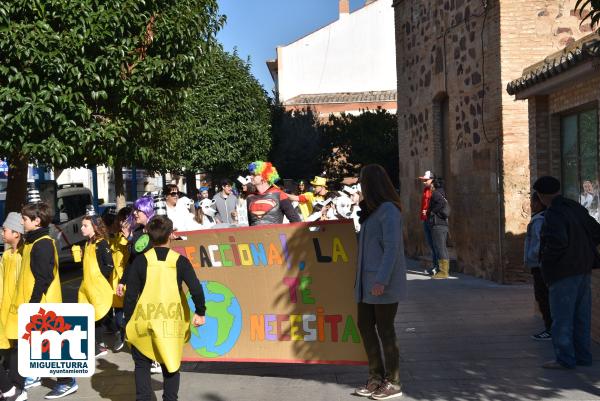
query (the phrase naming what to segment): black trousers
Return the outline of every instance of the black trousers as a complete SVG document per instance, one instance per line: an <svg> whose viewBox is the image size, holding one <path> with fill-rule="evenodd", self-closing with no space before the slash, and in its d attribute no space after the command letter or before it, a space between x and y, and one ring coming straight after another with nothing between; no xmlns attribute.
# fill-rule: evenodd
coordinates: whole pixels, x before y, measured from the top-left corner
<svg viewBox="0 0 600 401"><path fill-rule="evenodd" d="M11 348L7 350L8 366L8 370L9 370L7 375L10 386L6 391L2 387L2 391L5 392L14 386L19 389L23 389L24 385L24 377L21 376L18 371L18 355L17 340L10 340ZM6 387L6 383L4 382L3 387Z"/></svg>
<svg viewBox="0 0 600 401"><path fill-rule="evenodd" d="M385 379L396 385L400 385L399 360L399 352L394 324L398 303L386 304L376 304L358 303L357 307L358 311L357 322L360 333L362 337L364 347L368 357L369 375L369 379L382 381Z"/></svg>
<svg viewBox="0 0 600 401"><path fill-rule="evenodd" d="M535 299L538 304L538 306L543 318L546 330L550 331L552 326L552 321L550 309L549 296L549 291L547 286L543 279L542 273L540 268L535 267L531 269L533 277L534 287L534 293Z"/></svg>
<svg viewBox="0 0 600 401"><path fill-rule="evenodd" d="M150 369L153 361L145 356L132 345L131 352L135 366L136 401L151 401L153 393L151 385L151 374ZM163 373L163 401L177 401L180 382L180 375L179 371L169 374L165 366L161 364Z"/></svg>

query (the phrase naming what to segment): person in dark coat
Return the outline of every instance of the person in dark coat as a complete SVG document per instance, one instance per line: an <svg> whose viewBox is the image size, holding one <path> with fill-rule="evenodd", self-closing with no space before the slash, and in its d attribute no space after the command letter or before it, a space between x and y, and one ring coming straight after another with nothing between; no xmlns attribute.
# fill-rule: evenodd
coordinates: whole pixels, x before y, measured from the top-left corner
<svg viewBox="0 0 600 401"><path fill-rule="evenodd" d="M543 277L549 288L550 309L552 318L552 338L556 359L543 364L543 368L556 369L570 369L580 365L592 365L591 342L591 269L598 266L600 258L596 248L600 242L600 225L589 215L587 210L577 202L560 195L560 183L558 179L548 176L544 176L535 181L533 188L539 193L541 202L547 206L541 233L541 265Z"/></svg>
<svg viewBox="0 0 600 401"><path fill-rule="evenodd" d="M449 256L447 246L447 240L449 231L447 209L448 211L446 195L444 188L444 180L440 177L435 177L431 183L432 191L427 216L428 218L427 223L429 224L433 242L434 249L438 259L439 271L432 276L433 279L444 279L449 277Z"/></svg>

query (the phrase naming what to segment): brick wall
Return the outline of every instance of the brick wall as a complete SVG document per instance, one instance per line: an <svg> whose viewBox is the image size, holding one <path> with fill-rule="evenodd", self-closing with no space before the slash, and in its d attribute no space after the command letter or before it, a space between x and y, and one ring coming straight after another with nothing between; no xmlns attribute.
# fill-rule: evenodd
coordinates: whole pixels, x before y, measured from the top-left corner
<svg viewBox="0 0 600 401"><path fill-rule="evenodd" d="M398 111L401 194L405 207L407 254L414 256L427 253L418 214L422 189L416 178L426 170L439 169L443 164L439 158L445 153L448 160L445 169L448 197L453 209L450 225L450 234L455 247L459 269L467 273L502 282L524 281L529 277L522 267L522 246L528 217L529 175L529 146L527 105L525 101L515 102L505 91L506 84L521 75L523 69L557 50L565 43L585 35L579 28L579 19L571 11L575 0L531 0L524 6L523 0L490 0L486 9L483 2L462 0L422 0L418 2L399 0L394 2L395 12L398 89ZM448 95L448 136L445 142L439 140L439 110L435 101Z"/></svg>

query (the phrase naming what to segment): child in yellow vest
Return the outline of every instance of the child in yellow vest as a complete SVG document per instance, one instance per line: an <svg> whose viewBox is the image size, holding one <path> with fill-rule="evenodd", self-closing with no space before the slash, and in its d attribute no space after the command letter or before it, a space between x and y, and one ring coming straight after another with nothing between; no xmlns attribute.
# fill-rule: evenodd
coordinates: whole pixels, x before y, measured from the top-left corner
<svg viewBox="0 0 600 401"><path fill-rule="evenodd" d="M5 327L8 338L16 341L18 329L18 307L24 303L62 303L62 297L58 266L58 255L54 241L49 235L49 225L53 216L51 208L44 202L26 204L21 211L25 235L25 240L23 251L21 271L17 283L15 293L12 298ZM77 384L73 378L58 378L56 387L45 398L58 398L77 391ZM27 394L23 388L24 384L23 378L18 375L17 351L11 349L11 375L15 377L17 400L27 400Z"/></svg>
<svg viewBox="0 0 600 401"><path fill-rule="evenodd" d="M135 259L129 269L124 305L127 339L130 344L135 367L136 401L151 401L152 393L150 368L153 361L158 361L162 367L163 379L163 401L177 400L179 385L179 371L184 344L189 340L190 333L190 312L185 295L182 290L182 281L188 286L195 308L195 313L191 320L191 324L197 327L205 323L205 301L202 288L188 259L169 249L169 238L173 231L173 223L165 216L158 215L152 218L145 228L153 247ZM167 314L158 312L162 311L172 311ZM168 334L162 331L168 328Z"/></svg>
<svg viewBox="0 0 600 401"><path fill-rule="evenodd" d="M18 277L20 273L23 247L23 235L24 233L21 214L14 212L10 212L3 224L3 228L2 232L4 241L7 247L0 260L0 279L2 282L0 289L1 293L0 298L0 348L5 356L9 367L12 365L16 366L16 360L12 362L10 349L12 344L16 351L16 344L10 342L4 330L12 298L14 296ZM0 364L0 390L1 394L0 399L16 399L21 393L17 394L17 389L21 384L21 379L13 374L6 370L4 364ZM23 393L22 400L26 393Z"/></svg>
<svg viewBox="0 0 600 401"><path fill-rule="evenodd" d="M113 289L113 300L112 304L113 310L113 320L111 326L115 331L115 340L113 348L114 353L120 351L124 344L123 296L119 296L116 292L119 283L123 276L124 270L129 258L129 243L128 239L130 234L128 218L132 211L131 207L123 207L116 215L110 226L107 224L109 235L109 243L114 264L114 268L111 280L111 284Z"/></svg>
<svg viewBox="0 0 600 401"><path fill-rule="evenodd" d="M103 342L104 328L103 323L111 310L113 299L113 289L111 284L114 267L113 257L108 243L106 229L101 219L96 216L93 207L86 212L86 216L82 219L81 228L82 235L88 239L83 256L83 278L78 293L78 302L93 304L95 312L95 325L96 357L105 355L109 352Z"/></svg>

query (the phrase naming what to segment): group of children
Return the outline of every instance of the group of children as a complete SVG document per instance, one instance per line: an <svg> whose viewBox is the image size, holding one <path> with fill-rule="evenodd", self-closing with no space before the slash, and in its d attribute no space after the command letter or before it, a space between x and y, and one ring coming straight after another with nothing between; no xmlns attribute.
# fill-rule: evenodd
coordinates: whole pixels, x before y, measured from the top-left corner
<svg viewBox="0 0 600 401"><path fill-rule="evenodd" d="M166 216L155 215L154 204L138 200L133 209L123 208L115 215L100 217L90 207L81 224L81 232L87 239L83 253L77 246L73 251L75 259L82 254L83 276L78 293L78 302L93 304L95 313L96 358L108 354L104 334L107 327L112 327L116 334L112 350L120 352L126 340L130 345L135 366L136 400L150 400L153 392L150 386L151 367L155 373L162 372L164 379L164 400L176 400L179 386L179 368L183 346L189 338L190 322L196 326L204 324L205 301L201 286L189 261L167 247L173 232L173 224ZM0 349L5 361L0 366L0 400L27 401L27 389L41 385L40 378L24 378L19 375L17 345L18 307L25 303L62 303L62 295L56 246L48 231L52 216L50 207L42 202L32 202L22 208L21 213L11 212L3 224L3 233L6 249L0 262ZM74 378L58 378L55 387L44 398L51 399L61 398L77 391L78 385ZM152 316L143 311L156 310L160 304L167 305L182 313ZM183 282L189 290L195 307L193 318L181 286ZM167 334L159 329L167 326L171 328Z"/></svg>

